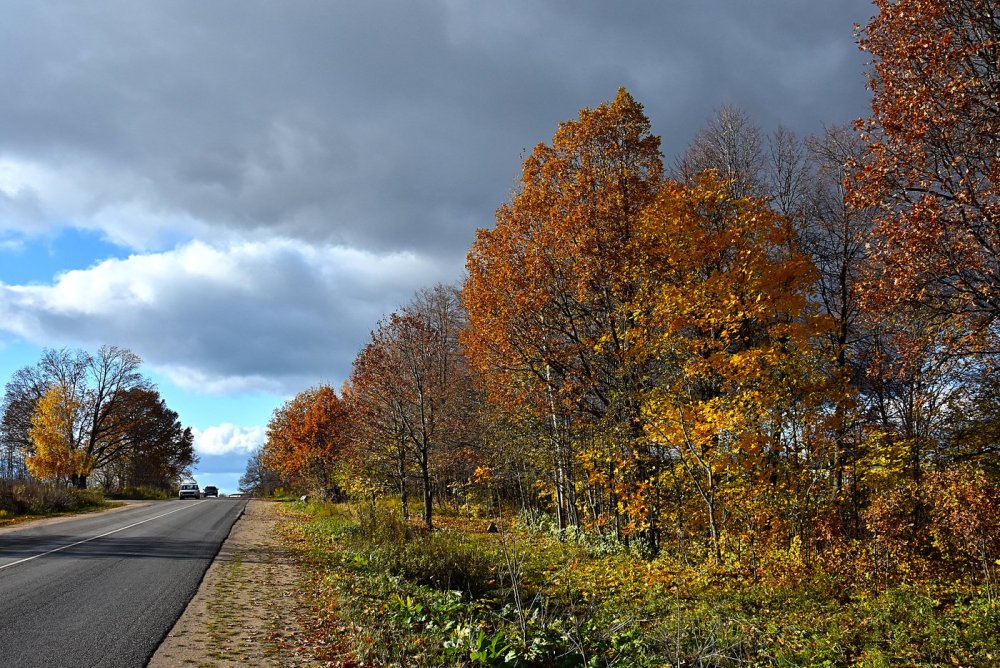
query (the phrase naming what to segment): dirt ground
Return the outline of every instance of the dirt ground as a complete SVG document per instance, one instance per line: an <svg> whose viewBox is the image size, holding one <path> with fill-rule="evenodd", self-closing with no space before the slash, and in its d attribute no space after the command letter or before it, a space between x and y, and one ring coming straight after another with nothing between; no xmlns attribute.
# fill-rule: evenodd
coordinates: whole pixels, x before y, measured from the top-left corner
<svg viewBox="0 0 1000 668"><path fill-rule="evenodd" d="M324 665L296 652L294 642L304 610L299 600L299 583L303 575L292 551L282 545L277 533L280 517L277 502L251 500L207 572L197 593L149 663L150 668L175 668L179 666L222 667L252 666L256 667L315 666Z"/></svg>

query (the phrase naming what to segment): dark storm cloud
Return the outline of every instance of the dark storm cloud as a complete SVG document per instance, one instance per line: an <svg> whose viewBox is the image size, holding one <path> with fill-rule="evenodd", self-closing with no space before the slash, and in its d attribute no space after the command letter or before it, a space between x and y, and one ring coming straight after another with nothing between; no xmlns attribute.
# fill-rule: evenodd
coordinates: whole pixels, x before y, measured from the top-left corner
<svg viewBox="0 0 1000 668"><path fill-rule="evenodd" d="M782 123L804 135L864 114L868 97L851 27L872 13L867 1L537 2L242 0L48 2L6 1L0 35L0 252L67 226L99 231L110 241L142 252L121 261L88 256L47 285L0 284L0 328L38 345L126 345L182 386L225 392L245 389L292 392L319 381L340 382L377 319L435 281L457 279L475 228L493 225L493 211L514 189L523 155L584 107L610 100L623 84L643 103L670 163L722 104L740 105L767 131Z"/></svg>
<svg viewBox="0 0 1000 668"><path fill-rule="evenodd" d="M863 114L866 102L862 59L853 42L852 24L869 18L870 4L859 0L831 3L741 0L690 2L336 2L243 0L139 3L6 2L0 39L0 226L30 232L39 221L103 229L114 239L140 247L163 246L163 238L253 233L259 239L274 234L383 251L407 249L444 258L463 253L475 227L491 225L493 209L509 195L524 151L551 136L558 122L612 97L618 85L626 85L645 107L670 159L722 103L742 105L766 130L782 123L804 133Z"/></svg>

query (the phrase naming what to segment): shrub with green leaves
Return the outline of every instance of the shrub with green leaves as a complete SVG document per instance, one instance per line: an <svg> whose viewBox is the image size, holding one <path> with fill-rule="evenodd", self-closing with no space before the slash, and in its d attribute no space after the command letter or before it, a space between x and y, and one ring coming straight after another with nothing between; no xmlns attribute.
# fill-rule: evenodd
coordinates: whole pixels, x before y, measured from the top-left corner
<svg viewBox="0 0 1000 668"><path fill-rule="evenodd" d="M663 556L653 559L630 553L602 553L585 542L562 541L546 531L502 528L500 533L490 533L470 519L440 522L445 527L430 533L386 508L291 504L304 512L297 525L315 575L318 602L330 614L331 642L349 647L349 658L364 665L463 666L775 666L992 665L1000 663L1000 602L989 590L966 590L958 583L895 587L876 593L852 589L834 576L819 574L783 584L742 579L737 571L687 566Z"/></svg>

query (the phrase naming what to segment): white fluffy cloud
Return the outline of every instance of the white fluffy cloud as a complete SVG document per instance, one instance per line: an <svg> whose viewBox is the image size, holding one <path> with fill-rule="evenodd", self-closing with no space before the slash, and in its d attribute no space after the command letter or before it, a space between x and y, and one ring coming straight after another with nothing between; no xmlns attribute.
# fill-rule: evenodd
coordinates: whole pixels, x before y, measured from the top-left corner
<svg viewBox="0 0 1000 668"><path fill-rule="evenodd" d="M336 246L316 246L287 238L265 242L242 242L220 247L192 241L174 250L106 260L89 268L61 273L50 285L0 285L0 328L38 345L64 345L67 340L92 349L106 342L130 348L182 387L211 392L258 390L285 394L319 382L339 383L346 377L353 359L378 319L407 301L418 288L457 277L458 267L447 267L414 253L378 254Z"/></svg>
<svg viewBox="0 0 1000 668"><path fill-rule="evenodd" d="M194 436L194 445L196 452L202 455L217 456L231 454L248 454L252 452L262 444L265 436L263 429L259 426L249 427L242 427L226 423L202 429L192 428Z"/></svg>
<svg viewBox="0 0 1000 668"><path fill-rule="evenodd" d="M96 168L91 158L52 162L14 157L0 157L0 229L29 237L66 226L95 231L112 243L138 250L161 249L177 238L213 237L211 227L192 216L183 209L158 203L150 180L129 173L109 174L113 170Z"/></svg>

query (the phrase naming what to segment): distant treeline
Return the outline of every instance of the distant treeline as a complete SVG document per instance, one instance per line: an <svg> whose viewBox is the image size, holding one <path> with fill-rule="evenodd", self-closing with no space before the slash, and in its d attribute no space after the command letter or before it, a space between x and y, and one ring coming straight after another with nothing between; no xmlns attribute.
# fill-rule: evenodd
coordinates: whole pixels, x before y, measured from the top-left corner
<svg viewBox="0 0 1000 668"><path fill-rule="evenodd" d="M33 479L83 489L96 486L112 494L133 491L170 491L196 461L191 429L181 426L177 413L169 409L151 382L140 373L141 359L129 350L105 345L94 354L81 350L45 349L39 363L18 370L7 383L0 410L0 479L15 480Z"/></svg>

